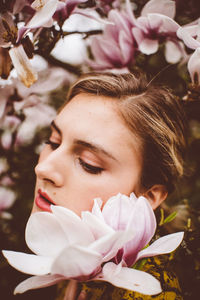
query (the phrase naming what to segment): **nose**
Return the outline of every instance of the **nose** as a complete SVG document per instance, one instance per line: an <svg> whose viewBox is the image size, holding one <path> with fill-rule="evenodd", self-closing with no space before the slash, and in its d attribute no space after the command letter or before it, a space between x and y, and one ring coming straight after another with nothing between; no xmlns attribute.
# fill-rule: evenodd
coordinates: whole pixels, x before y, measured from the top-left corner
<svg viewBox="0 0 200 300"><path fill-rule="evenodd" d="M55 153L56 152L49 154L50 155L43 157L45 156L41 153L39 161L35 168L35 172L38 179L48 182L56 186L57 187L61 187L64 183L64 179L62 169L63 171L63 166L61 162L60 163L61 157L59 160L59 156L55 155L51 155Z"/></svg>

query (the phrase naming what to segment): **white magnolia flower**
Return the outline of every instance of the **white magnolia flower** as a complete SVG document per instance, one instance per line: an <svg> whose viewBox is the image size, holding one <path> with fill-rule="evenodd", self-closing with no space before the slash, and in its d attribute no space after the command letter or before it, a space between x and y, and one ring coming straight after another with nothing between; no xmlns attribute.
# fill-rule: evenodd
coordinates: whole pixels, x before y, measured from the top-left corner
<svg viewBox="0 0 200 300"><path fill-rule="evenodd" d="M81 218L69 209L57 206L52 206L52 213L44 212L39 212L31 215L26 228L26 241L28 246L36 254L28 254L11 251L3 251L4 255L12 266L25 273L35 275L21 283L15 288L15 293L22 293L30 289L40 288L52 285L65 279L74 279L79 281L100 280L106 281L116 286L139 292L145 294L153 295L161 292L161 287L159 281L149 274L129 267L139 259L144 257L171 252L179 245L183 237L183 232L169 235L159 239L147 248L142 250L153 236L156 227L154 214L147 200L143 197L136 198L133 194L129 197L120 194L109 199L101 212L101 200L96 198L92 212L86 211L82 212Z"/></svg>

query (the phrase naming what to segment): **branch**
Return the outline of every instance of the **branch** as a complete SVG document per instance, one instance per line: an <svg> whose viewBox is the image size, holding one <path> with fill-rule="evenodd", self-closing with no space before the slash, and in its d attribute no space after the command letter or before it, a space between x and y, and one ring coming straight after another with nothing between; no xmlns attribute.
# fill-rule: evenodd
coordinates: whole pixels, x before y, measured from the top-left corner
<svg viewBox="0 0 200 300"><path fill-rule="evenodd" d="M36 50L35 53L38 54L47 60L48 63L52 65L61 67L66 70L76 75L80 76L82 72L81 69L81 65L74 65L64 62L61 61L57 59L51 55L44 55L44 53L39 51L40 50Z"/></svg>
<svg viewBox="0 0 200 300"><path fill-rule="evenodd" d="M102 30L89 30L91 31L86 31L80 32L82 31L77 31L65 32L67 31L63 32L62 31L62 36L67 36L73 34L81 34L85 36L83 38L85 39L92 35L101 34L102 32Z"/></svg>

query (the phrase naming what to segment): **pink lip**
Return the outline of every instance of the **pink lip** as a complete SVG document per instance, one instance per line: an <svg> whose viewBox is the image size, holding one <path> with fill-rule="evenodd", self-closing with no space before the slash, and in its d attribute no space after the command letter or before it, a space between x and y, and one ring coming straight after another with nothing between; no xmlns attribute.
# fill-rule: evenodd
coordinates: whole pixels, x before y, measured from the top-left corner
<svg viewBox="0 0 200 300"><path fill-rule="evenodd" d="M39 188L38 193L35 200L36 205L42 210L44 211L51 212L51 207L52 203L54 206L55 204L49 196L44 192L42 192Z"/></svg>

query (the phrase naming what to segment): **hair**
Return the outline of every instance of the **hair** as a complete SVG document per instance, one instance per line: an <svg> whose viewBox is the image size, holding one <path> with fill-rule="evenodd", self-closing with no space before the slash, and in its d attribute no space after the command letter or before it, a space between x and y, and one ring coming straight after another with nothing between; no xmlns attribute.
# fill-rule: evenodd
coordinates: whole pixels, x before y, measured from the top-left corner
<svg viewBox="0 0 200 300"><path fill-rule="evenodd" d="M185 130L185 119L180 100L176 99L167 88L156 85L152 83L148 84L146 77L140 73L135 75L131 73L123 74L101 73L89 73L81 76L77 82L70 89L68 95L68 102L77 95L83 93L112 98L116 99L119 108L119 112L129 128L134 134L141 141L142 167L140 182L140 189L145 191L157 184L163 184L169 192L173 191L176 181L183 175L184 165L184 156L186 143L184 138Z"/></svg>

